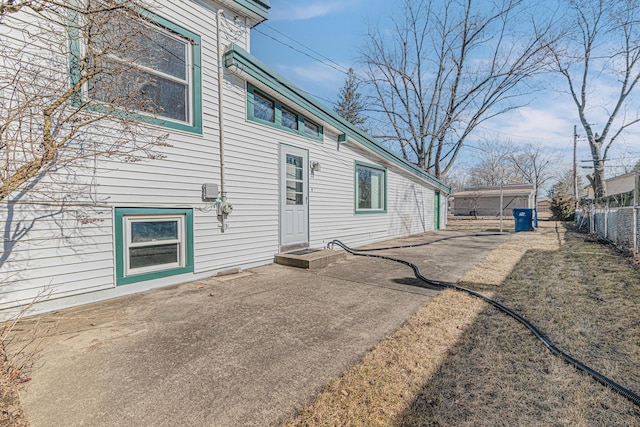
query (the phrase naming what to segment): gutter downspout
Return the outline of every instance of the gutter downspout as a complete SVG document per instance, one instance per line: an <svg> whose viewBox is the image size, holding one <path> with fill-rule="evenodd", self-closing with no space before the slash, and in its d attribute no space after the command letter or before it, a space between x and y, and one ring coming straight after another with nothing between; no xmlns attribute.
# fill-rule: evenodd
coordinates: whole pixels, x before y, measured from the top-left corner
<svg viewBox="0 0 640 427"><path fill-rule="evenodd" d="M218 68L218 110L219 132L220 178L220 184L221 204L227 201L227 194L225 188L225 170L224 137L223 103L224 99L223 92L223 79L224 75L223 68L223 60L221 36L221 19L224 13L224 9L219 9L216 14L216 36L217 40ZM226 215L221 215L221 231L224 232L226 228Z"/></svg>

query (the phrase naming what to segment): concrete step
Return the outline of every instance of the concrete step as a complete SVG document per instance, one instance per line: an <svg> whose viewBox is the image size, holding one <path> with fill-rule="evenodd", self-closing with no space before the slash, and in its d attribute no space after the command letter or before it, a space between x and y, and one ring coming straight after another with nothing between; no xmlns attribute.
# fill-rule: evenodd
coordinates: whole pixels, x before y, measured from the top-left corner
<svg viewBox="0 0 640 427"><path fill-rule="evenodd" d="M274 260L275 263L288 266L313 270L321 268L338 261L346 258L346 251L337 251L326 249L305 249L291 252L276 254Z"/></svg>

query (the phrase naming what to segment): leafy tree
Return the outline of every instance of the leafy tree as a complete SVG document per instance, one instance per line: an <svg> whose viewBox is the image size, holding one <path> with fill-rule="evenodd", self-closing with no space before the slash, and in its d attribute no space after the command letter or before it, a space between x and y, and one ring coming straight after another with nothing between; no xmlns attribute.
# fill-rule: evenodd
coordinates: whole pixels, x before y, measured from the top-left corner
<svg viewBox="0 0 640 427"><path fill-rule="evenodd" d="M573 174L572 170L568 170L563 174L562 178L553 185L550 191L551 207L551 212L556 219L564 221L568 220L572 220L575 214L576 204L576 199L573 195Z"/></svg>
<svg viewBox="0 0 640 427"><path fill-rule="evenodd" d="M343 87L340 89L338 102L334 110L337 113L342 117L354 125L361 127L363 130L367 131L363 126L366 122L366 118L362 115L366 105L362 99L362 95L359 90L359 84L353 68L349 68L348 74Z"/></svg>

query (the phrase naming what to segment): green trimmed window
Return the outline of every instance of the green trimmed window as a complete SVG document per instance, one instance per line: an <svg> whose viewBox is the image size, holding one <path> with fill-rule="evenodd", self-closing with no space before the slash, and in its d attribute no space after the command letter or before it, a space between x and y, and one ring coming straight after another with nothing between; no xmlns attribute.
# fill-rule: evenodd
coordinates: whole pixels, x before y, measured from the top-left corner
<svg viewBox="0 0 640 427"><path fill-rule="evenodd" d="M386 212L386 169L376 165L372 165L356 162L355 169L355 201L356 205L355 210L356 213L382 213Z"/></svg>
<svg viewBox="0 0 640 427"><path fill-rule="evenodd" d="M201 42L199 36L163 18L147 12L146 22L116 19L109 23L108 31L85 34L85 43L81 42L79 33L70 31L71 39L71 81L78 81L82 72L79 59L83 56L92 69L102 70L84 86L82 97L85 102L96 102L95 110L102 110L101 105L108 108L121 108L120 112L130 114L135 119L174 129L202 134L201 55Z"/></svg>
<svg viewBox="0 0 640 427"><path fill-rule="evenodd" d="M193 215L191 209L155 209L133 208L115 208L116 271L116 279L117 285L121 285L175 275L193 272Z"/></svg>
<svg viewBox="0 0 640 427"><path fill-rule="evenodd" d="M256 89L248 83L247 88L247 115L249 120L300 135L323 141L323 128L319 125L310 120L274 99Z"/></svg>
<svg viewBox="0 0 640 427"><path fill-rule="evenodd" d="M266 121L271 122L275 122L275 103L272 101L258 94L254 94L254 112L255 118Z"/></svg>

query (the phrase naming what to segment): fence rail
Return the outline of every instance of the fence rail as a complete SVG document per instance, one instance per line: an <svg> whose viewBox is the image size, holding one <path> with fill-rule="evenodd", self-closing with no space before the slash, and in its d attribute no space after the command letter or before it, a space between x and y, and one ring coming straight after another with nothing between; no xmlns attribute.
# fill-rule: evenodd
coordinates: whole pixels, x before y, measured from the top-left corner
<svg viewBox="0 0 640 427"><path fill-rule="evenodd" d="M631 252L637 257L640 245L640 233L638 229L640 222L640 207L636 206L622 207L597 207L593 205L576 211L576 221L579 228L588 230L589 232L597 234L604 239L613 243L620 248Z"/></svg>

